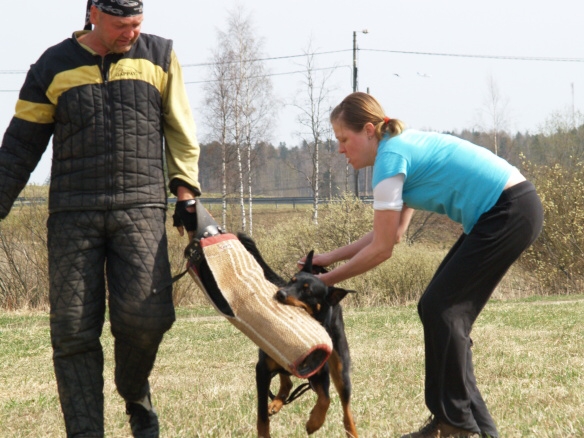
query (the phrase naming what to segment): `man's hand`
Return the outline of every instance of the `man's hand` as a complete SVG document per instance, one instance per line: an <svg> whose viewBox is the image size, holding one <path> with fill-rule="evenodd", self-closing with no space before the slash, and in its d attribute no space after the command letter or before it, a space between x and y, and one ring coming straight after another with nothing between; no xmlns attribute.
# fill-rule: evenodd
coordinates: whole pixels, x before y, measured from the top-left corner
<svg viewBox="0 0 584 438"><path fill-rule="evenodd" d="M184 235L185 228L190 239L192 240L193 234L197 227L197 219L195 205L197 200L193 199L189 199L187 200L177 201L174 214L173 215L173 226L176 227L181 237Z"/></svg>
<svg viewBox="0 0 584 438"><path fill-rule="evenodd" d="M173 218L173 226L177 227L177 229L181 237L184 235L184 230L186 229L190 242L194 236L194 232L197 227L197 220L195 204L196 204L195 193L183 186L179 186L177 189L177 201Z"/></svg>

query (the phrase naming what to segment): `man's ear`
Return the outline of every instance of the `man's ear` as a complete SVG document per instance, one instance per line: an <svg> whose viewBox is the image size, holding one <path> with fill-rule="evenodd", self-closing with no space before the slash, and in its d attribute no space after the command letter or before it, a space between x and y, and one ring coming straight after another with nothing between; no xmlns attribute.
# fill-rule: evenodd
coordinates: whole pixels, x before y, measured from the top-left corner
<svg viewBox="0 0 584 438"><path fill-rule="evenodd" d="M340 303L340 302L347 294L352 293L357 293L353 290L348 290L332 286L327 289L328 290L326 298L327 303L333 306Z"/></svg>

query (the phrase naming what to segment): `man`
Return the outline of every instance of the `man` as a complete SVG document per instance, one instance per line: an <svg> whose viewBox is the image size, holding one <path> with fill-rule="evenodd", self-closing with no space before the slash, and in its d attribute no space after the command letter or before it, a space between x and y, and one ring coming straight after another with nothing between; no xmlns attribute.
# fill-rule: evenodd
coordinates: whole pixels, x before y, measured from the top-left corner
<svg viewBox="0 0 584 438"><path fill-rule="evenodd" d="M142 18L142 0L89 0L87 30L74 33L72 37L47 50L31 68L19 95L15 114L5 134L0 151L0 220L6 216L53 136L53 155L49 203L48 238L50 285L50 320L54 367L68 437L96 437L104 435L103 412L103 354L100 340L105 316L107 283L110 323L115 342L115 382L119 393L125 400L134 437L158 437L158 420L151 403L148 379L162 338L175 320L165 226L166 193L163 158L165 153L170 191L178 197L177 209L179 232L193 230L194 214L187 211L200 193L198 178L199 147L179 65L170 40L140 33Z"/></svg>

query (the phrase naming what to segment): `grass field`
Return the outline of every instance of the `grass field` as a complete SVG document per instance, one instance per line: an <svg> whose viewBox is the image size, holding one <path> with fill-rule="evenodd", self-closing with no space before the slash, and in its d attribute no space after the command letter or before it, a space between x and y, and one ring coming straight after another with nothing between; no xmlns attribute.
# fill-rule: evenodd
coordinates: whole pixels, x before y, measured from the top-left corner
<svg viewBox="0 0 584 438"><path fill-rule="evenodd" d="M473 333L475 366L479 386L498 424L502 437L584 437L584 295L490 302L478 320ZM254 368L257 352L253 344L209 307L179 308L177 321L163 342L151 381L154 402L160 415L162 437L255 437L255 407ZM423 402L423 352L422 331L414 305L345 310L347 332L353 359L353 411L361 437L394 437L417 428L428 415ZM52 367L47 314L3 313L0 317L0 437L63 437L64 433ZM112 383L112 339L107 325L103 340L106 357L105 415L107 438L130 436L122 401ZM307 393L272 418L272 430L275 437L305 437L304 425L314 400L313 393ZM314 437L343 437L339 399L334 393L326 424Z"/></svg>

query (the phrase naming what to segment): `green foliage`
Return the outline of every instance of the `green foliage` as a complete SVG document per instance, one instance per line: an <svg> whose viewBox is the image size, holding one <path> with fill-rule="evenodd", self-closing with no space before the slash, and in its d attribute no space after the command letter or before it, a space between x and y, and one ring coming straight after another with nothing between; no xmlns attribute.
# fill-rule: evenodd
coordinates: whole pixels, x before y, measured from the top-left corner
<svg viewBox="0 0 584 438"><path fill-rule="evenodd" d="M308 214L304 220L281 221L273 227L254 233L254 238L264 257L273 268L285 278L292 276L297 270L296 262L313 248L317 252L325 252L354 242L372 229L373 217L372 206L364 203L352 196L346 196L321 208L321 218L318 225L311 225ZM357 291L347 302L358 306L401 303L417 299L426 287L445 252L426 246L417 246L399 245L390 260L362 275L343 282L340 286Z"/></svg>
<svg viewBox="0 0 584 438"><path fill-rule="evenodd" d="M559 164L551 166L534 165L528 162L524 163L525 170L535 184L543 204L545 220L542 233L536 242L525 254L522 261L533 273L548 293L563 293L577 292L583 284L584 270L584 162L573 162L569 169Z"/></svg>

